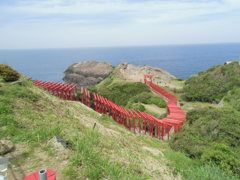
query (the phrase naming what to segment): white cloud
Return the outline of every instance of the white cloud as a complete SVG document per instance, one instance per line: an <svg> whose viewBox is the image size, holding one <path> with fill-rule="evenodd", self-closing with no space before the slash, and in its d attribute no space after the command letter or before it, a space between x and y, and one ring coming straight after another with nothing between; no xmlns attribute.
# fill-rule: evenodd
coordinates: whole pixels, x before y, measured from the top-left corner
<svg viewBox="0 0 240 180"><path fill-rule="evenodd" d="M120 15L128 19L137 23L154 23L169 22L177 20L182 19L190 18L198 16L225 13L238 9L240 9L240 0L207 1L181 1L177 0L169 1L148 1L132 2L124 0L62 0L26 1L22 0L22 2L18 6L12 7L7 7L9 12L16 13L23 13L33 15L93 15L101 17L103 15ZM109 17L104 16L105 19Z"/></svg>
<svg viewBox="0 0 240 180"><path fill-rule="evenodd" d="M0 10L2 18L0 18L0 48L10 48L65 47L104 46L137 45L172 44L177 43L181 44L211 42L240 42L239 31L240 33L240 11L236 15L232 17L232 12L240 10L240 0L191 0L150 0L146 1L116 0L19 0L17 5L6 6L0 5Z"/></svg>

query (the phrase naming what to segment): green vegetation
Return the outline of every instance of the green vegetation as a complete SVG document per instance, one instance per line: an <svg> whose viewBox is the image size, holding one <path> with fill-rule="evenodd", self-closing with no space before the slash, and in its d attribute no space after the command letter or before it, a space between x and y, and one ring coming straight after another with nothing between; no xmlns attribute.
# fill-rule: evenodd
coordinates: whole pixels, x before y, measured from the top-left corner
<svg viewBox="0 0 240 180"><path fill-rule="evenodd" d="M187 113L187 121L182 131L175 135L171 141L170 145L174 150L179 151L185 153L190 157L197 159L203 163L209 164L210 166L215 165L219 167L224 170L227 174L231 175L235 175L240 177L240 155L239 157L240 146L239 148L240 143L239 138L240 140L240 113L230 109L222 108L202 108L204 109L194 110Z"/></svg>
<svg viewBox="0 0 240 180"><path fill-rule="evenodd" d="M1 78L6 82L10 82L17 81L20 77L19 73L15 70L13 69L9 66L2 64L0 64L0 78Z"/></svg>
<svg viewBox="0 0 240 180"><path fill-rule="evenodd" d="M23 87L29 86L30 83L26 81L22 81L21 86L20 84L8 85L4 84L0 84L1 88L0 89L0 125L1 127L5 127L4 129L0 131L0 137L3 137L12 136L14 141L16 142L20 142L24 140L28 139L29 142L34 142L35 138L35 136L29 132L25 132L25 130L21 128L23 125L17 121L17 118L14 113L14 109L16 108L16 103L15 105L16 100L21 99L25 101L26 102L33 103L38 101L39 100L39 96L33 93L28 89ZM33 133L38 134L36 131ZM41 132L41 129L37 130ZM49 133L47 132L45 131L45 133Z"/></svg>
<svg viewBox="0 0 240 180"><path fill-rule="evenodd" d="M184 92L184 96L186 100L191 101L214 102L216 103L220 101L228 91L231 90L235 87L239 87L240 85L240 67L239 62L234 62L229 64L221 66L216 66L206 71L202 72L201 72L196 76L191 77L190 79L185 82Z"/></svg>
<svg viewBox="0 0 240 180"><path fill-rule="evenodd" d="M102 151L101 142L101 135L99 132L91 130L83 130L83 134L76 133L76 136L73 141L74 146L76 151L71 159L71 163L70 170L71 172L71 166L76 167L82 167L81 175L90 179L104 179L102 178L109 179L134 179L138 180L143 179L147 179L147 176L142 173L139 166L136 165L131 167L124 166L120 163L115 162L111 162L109 157L103 156ZM70 174L70 178L77 178L77 173ZM69 169L66 170L65 173L69 173Z"/></svg>
<svg viewBox="0 0 240 180"><path fill-rule="evenodd" d="M185 154L190 158L188 161L184 155L181 161L181 154L174 158L169 159L175 159L180 158L175 165L177 169L181 172L183 168L190 169L181 174L188 179L191 175L193 177L189 179L239 179L240 175L240 154L239 156L240 148L240 130L240 105L240 89L240 67L238 62L234 62L227 65L221 66L216 66L206 71L202 72L186 81L182 92L174 92L181 96L178 97L191 102L184 103L183 109L187 112L187 119L181 131L173 136L170 142L170 147L174 150ZM215 106L221 101L222 108ZM192 166L196 170L192 171ZM177 155L173 152L173 156ZM185 161L183 163L177 163Z"/></svg>
<svg viewBox="0 0 240 180"><path fill-rule="evenodd" d="M172 79L170 82L171 84L176 85L180 87L183 87L185 83L185 80L179 78L177 79ZM178 90L180 89L175 89Z"/></svg>
<svg viewBox="0 0 240 180"><path fill-rule="evenodd" d="M156 95L152 93L148 86L140 82L127 82L116 79L114 76L110 76L98 85L96 87L90 88L91 91L96 92L119 105L123 106L130 109L132 108L134 109L138 109L142 111L146 111L143 105L141 105L142 103L147 104L152 104L156 105L161 108L162 108L166 107L166 103L163 99Z"/></svg>
<svg viewBox="0 0 240 180"><path fill-rule="evenodd" d="M18 157L11 160L14 165L12 172L20 165L23 171L34 171L43 167L55 170L59 179L138 179L160 179L166 177L170 179L180 176L184 179L223 180L233 180L237 179L228 175L220 168L214 164L206 165L202 163L213 157L211 151L207 151L201 160L190 159L184 153L176 152L170 149L167 142L163 142L148 136L137 136L115 122L106 115L100 116L95 112L84 107L81 103L64 101L50 95L39 88L35 87L30 81L22 78L16 83L7 83L0 80L0 137L7 137L17 145L25 145L27 147ZM68 163L62 164L63 160L57 154L56 150L49 145L47 141L58 134L71 143L70 155ZM225 145L229 146L224 151L231 151L235 154L235 148L228 144ZM235 143L234 138L230 138L229 142ZM47 160L42 159L43 154L47 156ZM94 123L97 123L96 128L93 130ZM141 101L145 102L145 94ZM42 157L37 157L39 152ZM223 157L228 160L229 157ZM18 151L18 146L15 151Z"/></svg>
<svg viewBox="0 0 240 180"><path fill-rule="evenodd" d="M183 179L190 180L238 180L238 178L233 176L229 176L226 172L217 166L213 164L210 165L208 164L203 163L198 160L187 157L184 153L172 151L173 150L169 150L164 153L166 157L170 160L169 166L173 168L174 167L173 171L180 172L180 173L183 178Z"/></svg>
<svg viewBox="0 0 240 180"><path fill-rule="evenodd" d="M28 146L22 156L12 160L12 164L19 165L29 165L28 169L35 169L37 165L41 169L43 164L47 165L52 164L52 169L56 170L59 176L61 172L58 172L55 166L59 163L59 159L54 159L56 155L56 150L51 149L48 144L48 140L56 135L60 135L69 141L72 149L69 166L63 171L64 179L83 179L87 178L92 179L148 179L150 176L150 172L145 170L139 161L145 158L143 150L139 151L144 155L142 157L137 150L138 144L132 145L132 141L125 138L132 135L129 131L115 123L107 116L102 117L93 111L85 109L83 106L77 103L64 101L52 96L40 89L36 87L28 80L21 78L18 83L8 83L0 82L0 138L6 137L16 144L27 144ZM92 129L93 125L96 121L103 122L112 122L113 132L118 129L121 131L122 136L115 139L104 132ZM51 161L44 161L29 162L29 158L33 161L40 147L49 157ZM131 158L125 155L129 153L133 154ZM90 128L87 124L91 123ZM119 161L116 157L120 157ZM81 171L77 170L81 167Z"/></svg>
<svg viewBox="0 0 240 180"><path fill-rule="evenodd" d="M235 88L227 93L227 94L224 98L224 105L227 106L227 105L230 106L240 112L240 88L238 87L239 88Z"/></svg>

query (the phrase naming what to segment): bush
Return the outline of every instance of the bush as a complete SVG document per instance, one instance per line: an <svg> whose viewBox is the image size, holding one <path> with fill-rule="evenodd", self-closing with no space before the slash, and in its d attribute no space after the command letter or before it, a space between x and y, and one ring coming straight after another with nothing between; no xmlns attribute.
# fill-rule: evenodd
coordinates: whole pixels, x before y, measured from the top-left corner
<svg viewBox="0 0 240 180"><path fill-rule="evenodd" d="M231 109L221 108L202 108L204 109L194 110L187 113L187 121L184 125L182 131L173 136L172 140L170 141L170 145L174 150L186 153L189 157L200 159L205 163L217 165L221 168L225 170L228 174L232 173L239 176L240 175L239 166L237 159L239 159L239 155L237 155L240 150L239 146L240 144L240 120L240 113Z"/></svg>
<svg viewBox="0 0 240 180"><path fill-rule="evenodd" d="M143 92L150 92L150 90L148 86L142 83L138 82L137 83L133 82L114 82L107 86L102 86L98 88L97 89L97 93L98 93L103 96L119 105L126 106L132 97L133 97Z"/></svg>
<svg viewBox="0 0 240 180"><path fill-rule="evenodd" d="M218 103L224 96L227 92L235 87L239 87L240 85L240 67L238 62L234 62L227 65L220 66L216 66L206 71L202 72L201 72L196 76L191 77L190 79L185 82L184 93L185 100L194 101L211 102Z"/></svg>
<svg viewBox="0 0 240 180"><path fill-rule="evenodd" d="M16 81L20 78L20 74L15 70L13 69L9 66L2 64L0 64L0 75L3 79L5 82L11 82Z"/></svg>
<svg viewBox="0 0 240 180"><path fill-rule="evenodd" d="M227 93L227 94L224 98L224 104L226 104L226 103L238 111L240 111L240 88L238 87L239 88L235 88Z"/></svg>
<svg viewBox="0 0 240 180"><path fill-rule="evenodd" d="M190 180L239 180L239 178L232 176L230 176L223 170L216 165L212 164L211 165L204 163L200 162L200 160L198 160L192 159L188 157L183 153L171 151L167 150L169 151L164 152L164 155L170 160L169 164L170 168L174 168L172 172L177 172L174 170L177 170L183 178L183 179Z"/></svg>
<svg viewBox="0 0 240 180"><path fill-rule="evenodd" d="M103 96L119 105L124 106L129 108L134 104L139 103L150 104L154 104L161 108L162 108L166 107L166 103L162 98L158 96L153 94L150 90L148 86L142 83L138 82L125 82L119 81L121 82L112 81L108 81L108 83L103 83L100 87L94 88L95 87L90 88L90 91L95 92ZM138 107L142 109L144 108L142 107Z"/></svg>
<svg viewBox="0 0 240 180"><path fill-rule="evenodd" d="M6 69L9 69L10 67L4 64L0 64L0 76L4 76L3 75Z"/></svg>
<svg viewBox="0 0 240 180"><path fill-rule="evenodd" d="M132 109L142 111L140 112L144 112L146 110L144 106L143 105L139 103L134 103L136 104L132 104L125 106L129 109Z"/></svg>
<svg viewBox="0 0 240 180"><path fill-rule="evenodd" d="M3 76L3 80L6 82L10 82L17 81L20 77L19 73L17 71L10 69L6 71L5 72Z"/></svg>
<svg viewBox="0 0 240 180"><path fill-rule="evenodd" d="M140 102L146 104L152 104L156 105L161 108L165 108L166 106L166 102L160 97L150 92L144 92L139 94L138 94L130 99L132 100L130 101L136 102L134 103Z"/></svg>
<svg viewBox="0 0 240 180"><path fill-rule="evenodd" d="M213 144L213 145L209 147L206 151L204 151L202 156L201 159L203 162L204 163L209 163L213 165L216 165L223 169L230 175L236 174L236 175L240 177L240 169L239 171L240 163L239 158L237 154L238 153L233 152L230 147L224 144L216 143Z"/></svg>

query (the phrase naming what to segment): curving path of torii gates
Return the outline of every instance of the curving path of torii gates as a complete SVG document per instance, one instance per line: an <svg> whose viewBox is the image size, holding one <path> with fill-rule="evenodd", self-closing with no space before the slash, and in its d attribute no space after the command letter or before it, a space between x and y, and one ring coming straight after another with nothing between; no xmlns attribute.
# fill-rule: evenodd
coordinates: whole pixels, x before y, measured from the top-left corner
<svg viewBox="0 0 240 180"><path fill-rule="evenodd" d="M178 132L186 119L186 115L185 113L178 104L177 98L172 94L152 82L153 76L151 75L144 75L144 83L148 85L151 89L154 92L165 99L167 101L168 115L165 119L158 119L146 113L135 110L128 110L122 107L103 97L96 93L91 94L87 89L81 88L79 91L76 84L62 83L35 80L33 82L36 86L41 87L45 90L49 92L53 95L66 100L77 101L81 102L89 107L102 114L107 114L113 118L117 122L123 125L127 128L135 133L148 134L153 137L163 140L169 140L171 137L171 135Z"/></svg>

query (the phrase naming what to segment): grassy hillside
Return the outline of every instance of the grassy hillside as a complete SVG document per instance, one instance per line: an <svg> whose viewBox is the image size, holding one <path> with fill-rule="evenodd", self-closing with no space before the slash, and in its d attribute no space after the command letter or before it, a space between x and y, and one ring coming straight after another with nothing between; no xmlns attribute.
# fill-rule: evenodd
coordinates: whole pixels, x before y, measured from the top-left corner
<svg viewBox="0 0 240 180"><path fill-rule="evenodd" d="M16 158L12 160L12 164L21 164L21 167L27 174L43 167L54 169L60 177L59 179L82 179L86 178L93 179L150 179L148 178L158 179L159 175L165 176L161 169L163 166L156 167L158 163L162 162L163 158L155 158L151 152L151 146L145 145L150 151L143 148L139 149L142 143L141 137L136 137L130 132L112 122L108 117L99 115L93 111L86 108L79 103L63 101L56 98L35 87L28 80L22 80L16 83L1 83L0 96L0 116L1 138L6 137L16 144L16 152L22 150L21 154ZM48 140L55 135L60 135L69 141L71 145L71 150L69 153L69 159L63 164L61 163L62 159L58 159L58 154L53 147L48 144ZM152 166L156 166L154 172L145 165L149 164L147 160L152 161ZM98 124L93 131L94 123ZM43 153L43 157L37 157Z"/></svg>
<svg viewBox="0 0 240 180"><path fill-rule="evenodd" d="M171 148L177 151L184 153L194 160L211 166L213 165L219 167L229 175L233 175L240 178L240 158L239 154L240 150L240 105L240 67L239 62L234 62L227 65L220 66L216 66L206 71L202 72L186 81L182 92L177 92L180 96L178 98L189 101L184 103L183 108L187 113L187 121L184 125L182 130L179 134L174 135L170 143ZM215 104L222 100L220 107Z"/></svg>
<svg viewBox="0 0 240 180"><path fill-rule="evenodd" d="M229 64L220 66L216 66L206 71L202 72L201 72L196 76L191 77L190 79L185 82L184 93L184 97L189 101L215 102L219 102L229 90L231 90L235 87L240 87L240 66L239 62L234 62Z"/></svg>
<svg viewBox="0 0 240 180"><path fill-rule="evenodd" d="M117 104L125 107L130 109L131 108L138 109L142 111L146 111L143 105L140 104L146 104L153 104L161 108L165 108L166 107L166 103L163 99L156 95L152 93L148 86L140 82L129 82L123 81L117 78L114 75L110 76L95 87L91 88L91 90L111 100Z"/></svg>
<svg viewBox="0 0 240 180"><path fill-rule="evenodd" d="M162 142L148 136L140 135L135 135L113 121L106 116L98 114L80 103L64 101L52 96L40 89L33 86L31 82L21 78L19 82L7 83L0 82L0 120L1 138L6 138L15 143L16 149L11 153L5 156L11 157L11 170L9 174L9 180L15 176L21 179L32 172L37 171L42 168L52 169L56 171L58 179L137 179L202 179L235 179L228 176L216 166L206 166L190 159L182 153L177 153L171 150L166 142ZM51 145L48 140L55 135L60 135L70 143L70 149L66 151L60 151ZM96 128L93 127L96 122Z"/></svg>
<svg viewBox="0 0 240 180"><path fill-rule="evenodd" d="M12 156L19 155L11 160L14 165L13 170L17 175L19 166L27 174L38 170L44 167L55 170L60 178L58 179L82 179L86 178L93 179L160 179L166 177L171 177L171 171L167 167L166 159L161 151L155 147L164 146L164 143L154 140L149 137L136 136L124 128L115 123L106 116L101 116L97 113L85 107L81 103L62 101L35 87L29 81L21 79L21 81L13 83L0 83L0 118L1 138L6 137L16 144L16 151L12 152ZM49 145L48 140L55 135L59 135L70 142L71 148L67 159L61 157L55 149ZM96 128L93 130L94 123L96 123Z"/></svg>

